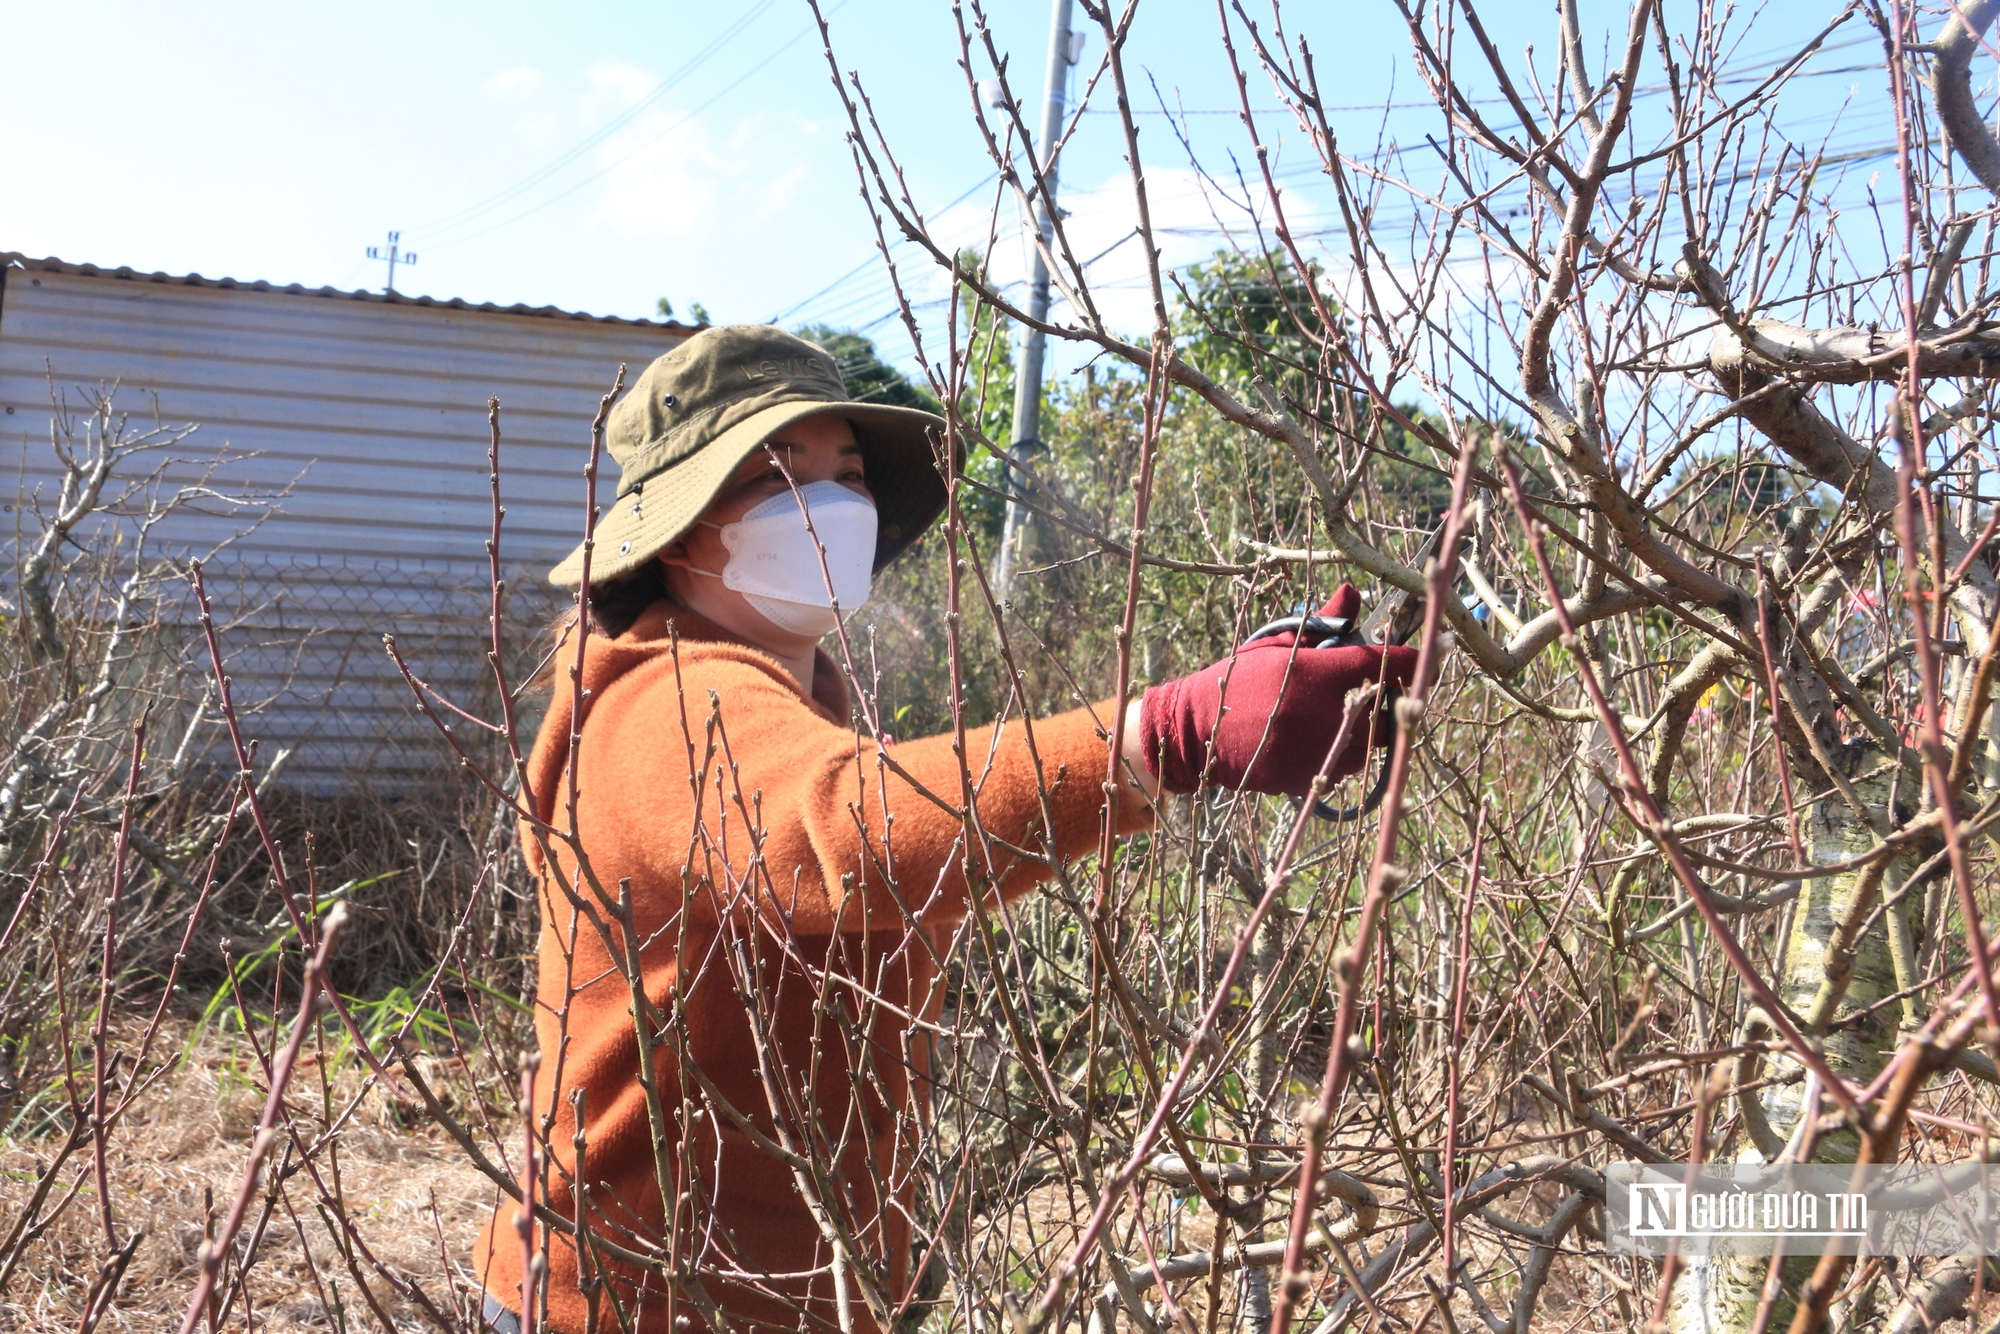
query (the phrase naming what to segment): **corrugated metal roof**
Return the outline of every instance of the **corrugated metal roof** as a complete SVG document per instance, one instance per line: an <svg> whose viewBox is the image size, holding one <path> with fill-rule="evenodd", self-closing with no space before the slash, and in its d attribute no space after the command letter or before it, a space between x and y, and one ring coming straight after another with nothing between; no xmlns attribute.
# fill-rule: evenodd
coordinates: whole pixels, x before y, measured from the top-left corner
<svg viewBox="0 0 2000 1334"><path fill-rule="evenodd" d="M440 300L432 297L326 287L310 288L300 284L276 284L261 280L240 280L227 277L209 278L199 274L174 275L156 271L148 273L122 266L111 270L87 263L72 263L53 257L34 258L21 253L0 251L0 269L8 268L149 283L275 293L287 295L405 305L656 328L688 335L703 327L674 321L657 321L566 311L555 307L466 302L459 298Z"/></svg>
<svg viewBox="0 0 2000 1334"><path fill-rule="evenodd" d="M201 425L159 475L164 488L198 485L284 494L260 523L218 504L186 509L153 534L155 549L190 555L225 546L208 571L241 699L258 707L250 726L266 753L295 746L290 780L313 791L344 791L398 783L429 771L445 756L380 647L383 632L395 633L416 670L471 706L491 690L486 661L488 490L486 399L501 399L505 570L520 621L554 610L541 576L580 536L590 418L622 361L633 376L692 331L688 326L535 310L155 275L40 260L0 270L0 463L20 479L9 512L51 495L61 476L47 436L52 387L75 407L79 390L118 383L118 401L137 416ZM612 495L617 471L607 463L599 497Z"/></svg>

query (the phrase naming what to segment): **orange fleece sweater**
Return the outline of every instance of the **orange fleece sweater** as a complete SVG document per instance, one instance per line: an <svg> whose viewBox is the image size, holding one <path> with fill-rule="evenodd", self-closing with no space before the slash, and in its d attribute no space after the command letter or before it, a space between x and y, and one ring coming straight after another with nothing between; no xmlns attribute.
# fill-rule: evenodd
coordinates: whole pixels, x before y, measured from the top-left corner
<svg viewBox="0 0 2000 1334"><path fill-rule="evenodd" d="M597 888L613 899L628 880L646 992L660 1026L653 1053L666 1134L657 1156L628 993L593 913L623 949L623 933L560 845L551 867L524 825L524 845L543 906L536 1019L541 1056L538 1110L552 1118L548 1205L566 1219L577 1215L574 1091L584 1095L586 1186L592 1236L694 1275L732 1328L838 1329L830 1245L781 1146L819 1143L810 1157L839 1171L804 1175L804 1192L851 1233L859 1262L900 1302L909 1291L911 1158L928 1064L924 1017L938 1014L937 962L977 883L1018 895L1051 873L1046 860L1087 850L1099 835L1108 754L1105 704L1040 721L1029 735L1020 723L967 731L966 750L978 826L1007 846L967 877L960 761L948 734L881 748L855 732L841 675L822 653L809 699L775 660L682 608L659 602L619 639L586 646L584 720L577 745L575 826ZM703 1327L686 1292L598 1250L585 1263L610 1289L598 1298L598 1328L616 1330L612 1292L644 1334ZM528 764L533 803L546 823L567 830L570 690L560 685ZM521 1301L515 1204L505 1200L475 1250L484 1287L512 1309ZM549 1235L548 1312L554 1330L583 1334L589 1312L573 1241ZM850 1306L857 1331L876 1328L858 1295ZM1055 828L1045 829L1036 758Z"/></svg>

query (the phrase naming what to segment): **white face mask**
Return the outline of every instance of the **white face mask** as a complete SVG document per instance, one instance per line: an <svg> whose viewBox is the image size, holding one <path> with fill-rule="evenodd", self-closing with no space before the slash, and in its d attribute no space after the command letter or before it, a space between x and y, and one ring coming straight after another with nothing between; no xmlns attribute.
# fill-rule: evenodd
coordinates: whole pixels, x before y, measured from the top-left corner
<svg viewBox="0 0 2000 1334"><path fill-rule="evenodd" d="M730 556L720 576L727 588L743 593L749 604L779 628L801 635L822 636L839 623L831 601L836 598L843 613L861 607L869 597L877 537L877 513L871 501L838 482L827 479L782 492L754 506L735 522L717 526ZM809 533L799 502L804 502L813 526ZM821 563L819 546L825 548L825 568Z"/></svg>

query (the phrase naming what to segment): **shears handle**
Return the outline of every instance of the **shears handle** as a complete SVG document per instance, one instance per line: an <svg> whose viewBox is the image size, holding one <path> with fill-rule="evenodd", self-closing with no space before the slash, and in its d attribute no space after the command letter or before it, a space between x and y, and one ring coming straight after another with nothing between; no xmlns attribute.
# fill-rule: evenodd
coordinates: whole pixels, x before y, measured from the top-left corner
<svg viewBox="0 0 2000 1334"><path fill-rule="evenodd" d="M1318 819L1335 822L1349 822L1357 820L1379 808L1385 796L1389 778L1390 765L1385 757L1371 786L1360 804L1344 808L1334 808L1322 800L1314 800L1313 813ZM1391 686L1383 692L1381 705L1378 710L1378 721L1387 730L1382 733L1384 738L1393 740L1395 725L1394 702L1402 694L1400 688Z"/></svg>
<svg viewBox="0 0 2000 1334"><path fill-rule="evenodd" d="M1298 636L1307 648L1337 647L1361 643L1354 621L1348 618L1329 618L1312 615L1292 615L1273 620L1252 632L1242 643L1243 648L1262 639L1288 633Z"/></svg>

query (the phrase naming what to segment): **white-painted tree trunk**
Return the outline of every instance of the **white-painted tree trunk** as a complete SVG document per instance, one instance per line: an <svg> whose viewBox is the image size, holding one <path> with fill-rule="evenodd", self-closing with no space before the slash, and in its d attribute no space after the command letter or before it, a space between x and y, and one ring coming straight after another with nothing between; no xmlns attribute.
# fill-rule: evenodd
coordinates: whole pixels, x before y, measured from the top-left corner
<svg viewBox="0 0 2000 1334"><path fill-rule="evenodd" d="M1786 946L1780 996L1795 1014L1810 1018L1822 1000L1842 927L1860 897L1877 904L1892 896L1921 859L1915 853L1894 860L1874 887L1864 871L1806 881L1796 905ZM1766 1257L1718 1257L1710 1262L1691 1257L1675 1289L1666 1324L1673 1334L1739 1334L1752 1326L1769 1266ZM1835 1072L1862 1083L1881 1070L1895 1044L1899 1006L1887 1005L1858 1022L1823 1033L1825 1059ZM1833 1025L1898 991L1887 913L1856 941L1851 975L1831 1017ZM1798 1139L1806 1084L1802 1063L1784 1055L1763 1061L1761 1077L1777 1081L1738 1102L1738 1112L1751 1122L1761 1113L1778 1142ZM1875 834L1842 798L1835 796L1814 806L1802 829L1810 864L1825 865L1856 857L1875 847ZM1908 778L1892 791L1893 773L1853 784L1865 807L1888 816L1896 806L1906 816L1917 803ZM1781 1331L1789 1323L1793 1297L1815 1262L1808 1258L1787 1263L1779 1299L1766 1328ZM1857 1148L1851 1133L1819 1137L1813 1157L1822 1161L1852 1160ZM1739 1161L1765 1161L1747 1125L1735 1154ZM1881 767L1881 756L1869 751L1853 767L1857 774ZM1739 1037L1771 1037L1753 1018L1739 1030ZM1718 1120L1729 1109L1717 1106Z"/></svg>

